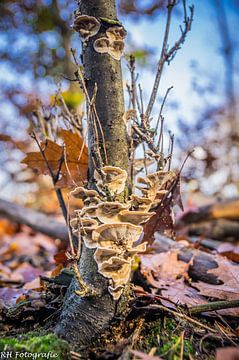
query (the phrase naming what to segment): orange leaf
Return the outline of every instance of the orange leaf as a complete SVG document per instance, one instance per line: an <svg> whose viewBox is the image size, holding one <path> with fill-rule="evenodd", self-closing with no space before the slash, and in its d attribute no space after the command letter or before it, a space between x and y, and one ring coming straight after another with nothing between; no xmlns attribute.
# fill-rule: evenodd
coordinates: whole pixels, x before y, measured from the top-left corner
<svg viewBox="0 0 239 360"><path fill-rule="evenodd" d="M66 187L70 187L74 185L74 183L81 184L87 179L88 163L88 150L81 137L77 134L67 130L62 129L59 131L59 135L64 141L66 153L64 156L64 147L50 140L41 143L42 150L44 153L45 159L41 151L35 152L29 152L22 162L27 165L34 171L39 174L51 175L51 171L56 178L59 175L55 185L61 188ZM45 158L47 159L47 163L46 163ZM49 166L51 170L50 173Z"/></svg>

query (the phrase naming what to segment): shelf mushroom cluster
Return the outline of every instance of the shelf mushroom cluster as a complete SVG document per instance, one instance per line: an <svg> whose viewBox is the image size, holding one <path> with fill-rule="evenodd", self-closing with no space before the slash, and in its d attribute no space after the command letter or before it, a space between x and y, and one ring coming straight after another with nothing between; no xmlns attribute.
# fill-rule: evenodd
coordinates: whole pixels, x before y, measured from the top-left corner
<svg viewBox="0 0 239 360"><path fill-rule="evenodd" d="M95 51L99 53L107 53L116 60L120 60L123 53L124 47L124 40L126 36L126 30L121 26L117 24L108 27L105 32L104 35L95 40L93 46ZM90 39L88 38L95 36L99 31L101 27L101 22L94 17L86 15L76 15L73 25L73 29L78 32L84 44Z"/></svg>
<svg viewBox="0 0 239 360"><path fill-rule="evenodd" d="M108 201L107 195L113 197L121 194L125 188L127 177L126 171L119 168L120 167L106 166L102 168L99 174L96 170L94 175L98 191L94 190L89 190L82 187L78 187L71 193L73 196L82 200L84 205L82 209L75 211L76 217L71 220L71 225L73 232L82 238L86 246L91 249L95 249L94 258L98 266L98 272L110 280L108 290L115 300L119 299L123 291L124 287L130 279L132 262L137 253L145 251L146 247L146 243L139 243L143 233L142 224L146 223L151 217L155 214L152 209L165 191L165 186L168 180L168 173L162 171L150 174L145 179L141 178L138 179L142 196L133 194L130 200L125 203L117 201Z"/></svg>

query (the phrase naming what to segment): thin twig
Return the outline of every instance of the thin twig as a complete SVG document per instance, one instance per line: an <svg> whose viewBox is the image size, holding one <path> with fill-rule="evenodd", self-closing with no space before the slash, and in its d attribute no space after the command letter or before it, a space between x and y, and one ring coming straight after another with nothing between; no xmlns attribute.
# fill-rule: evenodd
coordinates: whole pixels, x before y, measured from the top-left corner
<svg viewBox="0 0 239 360"><path fill-rule="evenodd" d="M172 158L174 143L174 134L169 133L170 138L169 139L169 145L168 160L168 171L170 171L171 167Z"/></svg>
<svg viewBox="0 0 239 360"><path fill-rule="evenodd" d="M172 13L173 9L176 4L176 0L168 0L168 4L167 9L168 9L167 18L164 36L160 59L159 61L152 92L150 98L148 106L147 105L146 116L149 118L153 108L156 98L161 78L164 66L166 62L170 62L173 58L184 42L186 38L187 33L191 30L192 20L193 22L194 7L192 6L189 7L190 11L190 17L187 16L186 7L186 0L183 0L184 16L184 30L180 26L181 31L181 35L172 47L167 51L169 33Z"/></svg>
<svg viewBox="0 0 239 360"><path fill-rule="evenodd" d="M167 18L165 30L164 35L163 43L161 51L160 59L158 63L158 67L153 87L148 106L146 112L147 117L149 117L152 111L153 106L155 102L159 85L164 65L166 61L166 51L168 43L169 31L170 29L171 17L173 9L176 4L176 0L170 1L172 0L168 0L167 13Z"/></svg>
<svg viewBox="0 0 239 360"><path fill-rule="evenodd" d="M162 114L163 110L167 97L169 93L173 88L173 86L172 86L168 88L164 97L161 105L159 114L157 122L155 129L155 137L157 134L158 128L161 121ZM160 143L160 140L157 142Z"/></svg>
<svg viewBox="0 0 239 360"><path fill-rule="evenodd" d="M190 314L196 314L218 310L226 309L230 308L234 308L239 307L239 300L231 300L229 301L220 301L210 302L206 304L194 306L190 307L188 310Z"/></svg>
<svg viewBox="0 0 239 360"><path fill-rule="evenodd" d="M146 311L147 309L158 310L156 309L160 310L165 311L172 314L173 315L182 319L187 320L192 323L213 333L218 333L218 331L211 327L202 323L197 320L192 318L185 314L177 312L166 307L162 305L154 304L153 304L146 307L145 306ZM140 308L143 309L144 309L144 307Z"/></svg>

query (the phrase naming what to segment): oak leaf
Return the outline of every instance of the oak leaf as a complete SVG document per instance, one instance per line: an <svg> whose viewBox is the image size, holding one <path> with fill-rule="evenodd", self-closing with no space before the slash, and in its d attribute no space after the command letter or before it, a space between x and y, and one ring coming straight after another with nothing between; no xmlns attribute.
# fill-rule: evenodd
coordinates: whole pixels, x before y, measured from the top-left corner
<svg viewBox="0 0 239 360"><path fill-rule="evenodd" d="M81 137L77 134L67 130L61 129L57 134L63 139L65 147L65 153L64 151L64 147L50 140L41 143L41 147L42 151L32 152L27 153L27 156L21 161L34 171L39 174L51 175L52 172L54 178L55 186L59 188L75 186L75 183L82 184L87 179L88 163L88 150Z"/></svg>
<svg viewBox="0 0 239 360"><path fill-rule="evenodd" d="M239 265L234 264L226 258L218 255L215 256L215 260L218 264L218 267L213 269L208 270L207 272L212 274L218 277L218 279L222 281L222 284L217 285L205 283L201 281L192 283L193 286L200 290L200 294L205 296L219 299L224 300L237 300L239 291Z"/></svg>
<svg viewBox="0 0 239 360"><path fill-rule="evenodd" d="M189 286L185 283L183 278L180 278L173 282L165 289L161 292L162 296L170 300L170 302L163 299L161 299L162 304L168 307L173 307L172 302L176 305L186 305L189 307L208 303L205 298L199 294L197 290Z"/></svg>
<svg viewBox="0 0 239 360"><path fill-rule="evenodd" d="M178 259L178 250L173 250L157 254L151 254L141 255L141 272L145 277L150 285L156 288L164 288L169 285L178 278L181 277L187 278L188 276L187 272L190 264L182 261Z"/></svg>

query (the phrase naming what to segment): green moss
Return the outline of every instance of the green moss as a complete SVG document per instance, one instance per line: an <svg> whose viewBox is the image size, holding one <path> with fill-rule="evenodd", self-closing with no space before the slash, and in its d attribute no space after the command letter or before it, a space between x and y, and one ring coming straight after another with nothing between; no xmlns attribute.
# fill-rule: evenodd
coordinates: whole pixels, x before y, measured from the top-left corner
<svg viewBox="0 0 239 360"><path fill-rule="evenodd" d="M49 357L49 359L54 358L52 359L62 360L66 359L66 356L69 351L69 347L67 342L60 340L55 334L50 334L39 336L33 333L29 333L31 334L21 335L16 338L4 338L0 339L0 351L11 351L15 354L19 352L36 353L40 355L39 353L43 354L34 358L39 359L46 359L46 353L53 354L58 354L53 357ZM22 357L14 355L16 357L10 357L13 359L18 359ZM34 359L33 356L28 358Z"/></svg>
<svg viewBox="0 0 239 360"><path fill-rule="evenodd" d="M186 328L179 326L176 320L171 318L165 318L165 320L159 318L158 320L146 322L142 330L141 335L136 348L145 352L149 352L153 348L157 348L156 355L160 356L168 360L179 360L182 344L181 336L182 332ZM195 350L191 343L191 339L189 339L185 332L184 338L183 351L183 359L190 359L190 355L195 355Z"/></svg>

